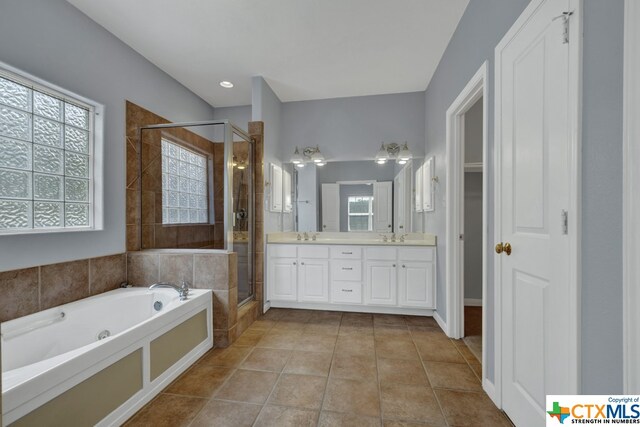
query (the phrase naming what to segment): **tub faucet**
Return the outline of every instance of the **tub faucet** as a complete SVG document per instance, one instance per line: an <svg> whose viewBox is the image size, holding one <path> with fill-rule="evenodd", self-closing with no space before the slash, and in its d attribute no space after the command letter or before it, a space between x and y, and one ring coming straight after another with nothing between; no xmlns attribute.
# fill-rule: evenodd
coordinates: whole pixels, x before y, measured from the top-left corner
<svg viewBox="0 0 640 427"><path fill-rule="evenodd" d="M181 286L176 285L168 283L156 283L149 286L149 291L158 288L171 288L177 291L180 297L180 301L183 301L187 299L189 292L189 288L187 282L183 281Z"/></svg>

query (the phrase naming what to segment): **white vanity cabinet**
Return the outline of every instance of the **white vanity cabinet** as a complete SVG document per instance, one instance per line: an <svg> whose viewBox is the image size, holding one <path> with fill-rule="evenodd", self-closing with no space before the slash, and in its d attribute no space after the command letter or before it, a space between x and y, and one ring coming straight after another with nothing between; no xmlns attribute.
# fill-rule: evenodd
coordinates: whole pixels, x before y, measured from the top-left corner
<svg viewBox="0 0 640 427"><path fill-rule="evenodd" d="M436 281L436 251L434 246L366 245L327 245L315 243L284 244L270 243L267 250L267 295L271 307L281 307L407 314L421 314L430 315L435 308Z"/></svg>

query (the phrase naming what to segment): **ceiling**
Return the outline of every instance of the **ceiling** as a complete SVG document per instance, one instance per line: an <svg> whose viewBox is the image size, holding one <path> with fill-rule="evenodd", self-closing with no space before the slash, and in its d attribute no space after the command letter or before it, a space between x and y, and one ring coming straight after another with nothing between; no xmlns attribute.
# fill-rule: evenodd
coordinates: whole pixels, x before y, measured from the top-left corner
<svg viewBox="0 0 640 427"><path fill-rule="evenodd" d="M251 104L251 76L262 75L283 102L305 100L419 91L425 90L469 0L231 0L67 0L72 4L160 68L215 107ZM218 85L223 79L233 82L235 87L227 90Z"/></svg>

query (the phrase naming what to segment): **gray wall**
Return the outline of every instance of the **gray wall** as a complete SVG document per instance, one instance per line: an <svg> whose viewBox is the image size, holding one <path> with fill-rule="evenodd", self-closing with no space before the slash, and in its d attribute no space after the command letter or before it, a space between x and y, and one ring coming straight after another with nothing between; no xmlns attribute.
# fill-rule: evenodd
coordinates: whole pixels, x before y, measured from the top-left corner
<svg viewBox="0 0 640 427"><path fill-rule="evenodd" d="M623 48L623 0L600 1L584 0L582 155L582 282L581 293L582 323L581 328L582 392L590 395L622 392L622 267L621 262L622 154L622 70ZM445 188L445 111L485 60L489 60L488 117L489 163L485 169L489 179L489 188L493 188L493 110L494 48L530 1L526 0L486 0L470 2L425 93L425 121L426 153L436 155L436 174L441 179L436 189L436 210L425 217L426 231L438 235L438 314L445 318L445 220L447 215L443 195ZM494 378L493 353L493 317L489 315L486 329L488 342L487 353L489 362L486 367L490 379ZM491 268L488 272L488 312L493 313L493 272ZM493 196L489 195L488 235L493 237ZM493 266L492 240L484 250L489 254L488 265Z"/></svg>
<svg viewBox="0 0 640 427"><path fill-rule="evenodd" d="M215 108L214 113L214 118L217 120L228 119L234 124L246 131L248 130L248 124L252 119L252 108L251 104L246 106L224 107Z"/></svg>
<svg viewBox="0 0 640 427"><path fill-rule="evenodd" d="M379 165L372 161L345 161L341 162L329 162L324 166L317 168L318 180L318 189L322 183L334 183L338 181L360 181L364 180L387 181L393 181L395 175L394 162L388 162L383 165Z"/></svg>
<svg viewBox="0 0 640 427"><path fill-rule="evenodd" d="M0 237L0 271L124 252L125 246L125 100L129 100L173 121L204 120L213 118L213 108L142 57L64 0L2 0L0 11L0 60L6 63L61 87L105 105L104 138L104 231L98 231Z"/></svg>
<svg viewBox="0 0 640 427"><path fill-rule="evenodd" d="M400 143L407 141L414 155L424 156L424 92L409 93L291 102L283 104L282 144L279 153L282 159L290 158L296 146L302 147L318 145L328 161L335 161L373 159L382 141L388 143L394 141Z"/></svg>
<svg viewBox="0 0 640 427"><path fill-rule="evenodd" d="M488 91L490 95L488 117L489 158L492 159L493 123L493 60L495 47L529 2L529 0L474 0L469 3L425 93L425 120L426 156L435 155L436 174L439 178L439 182L436 186L435 203L435 212L422 214L426 232L436 234L438 239L437 256L438 314L444 319L446 315L446 278L445 274L446 254L445 228L447 214L444 197L446 187L445 146L446 131L445 112L485 60L489 61ZM493 354L493 317L489 316L486 328L488 340L487 344L487 372L490 379L494 377ZM493 297L492 271L489 271L488 289L487 296L490 303ZM493 213L489 212L489 236L493 236ZM485 252L489 254L488 264L492 266L493 260L491 247L486 247ZM493 165L489 163L487 172L491 178ZM489 304L486 308L489 313L493 313L493 305ZM489 177L489 189L493 185ZM491 198L489 206L494 204Z"/></svg>
<svg viewBox="0 0 640 427"><path fill-rule="evenodd" d="M482 177L482 173L470 173L465 173L464 192L465 190L464 211L464 299L482 299Z"/></svg>
<svg viewBox="0 0 640 427"><path fill-rule="evenodd" d="M270 183L270 164L282 165L281 159L278 156L279 148L281 144L281 127L283 122L282 113L282 104L280 100L265 80L260 76L254 76L252 82L253 86L252 91L252 121L264 121L264 176L265 181ZM283 231L283 216L291 218L290 214L275 213L268 210L269 203L265 202L264 223L264 233ZM265 198L270 198L271 186L265 186Z"/></svg>
<svg viewBox="0 0 640 427"><path fill-rule="evenodd" d="M340 185L340 192L339 196L340 208L340 232L348 232L348 198L354 196L373 196L373 185L360 184L358 185Z"/></svg>
<svg viewBox="0 0 640 427"><path fill-rule="evenodd" d="M623 27L624 0L585 0L584 21L582 151L582 389L584 394L606 394L621 393L623 382L622 361L623 357L622 314L622 165Z"/></svg>
<svg viewBox="0 0 640 427"><path fill-rule="evenodd" d="M465 140L464 150L465 158L465 162L469 163L482 162L482 139L483 135L482 131L483 123L483 98L481 98L464 114L464 120L465 132L464 136Z"/></svg>

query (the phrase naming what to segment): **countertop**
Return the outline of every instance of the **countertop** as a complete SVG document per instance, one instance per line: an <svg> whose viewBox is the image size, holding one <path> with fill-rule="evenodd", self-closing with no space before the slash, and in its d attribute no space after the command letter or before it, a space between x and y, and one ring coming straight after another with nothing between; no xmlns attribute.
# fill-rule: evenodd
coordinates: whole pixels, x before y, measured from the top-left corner
<svg viewBox="0 0 640 427"><path fill-rule="evenodd" d="M358 245L381 246L436 246L436 236L431 234L411 233L406 237L404 242L397 241L393 242L389 240L385 243L379 233L310 233L309 236L316 234L317 238L313 241L310 236L308 240L297 240L298 233L292 232L286 233L268 233L267 238L267 244L285 244L308 245ZM390 238L392 233L384 233Z"/></svg>

